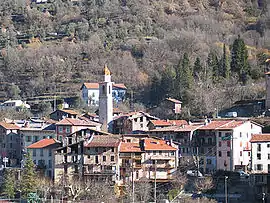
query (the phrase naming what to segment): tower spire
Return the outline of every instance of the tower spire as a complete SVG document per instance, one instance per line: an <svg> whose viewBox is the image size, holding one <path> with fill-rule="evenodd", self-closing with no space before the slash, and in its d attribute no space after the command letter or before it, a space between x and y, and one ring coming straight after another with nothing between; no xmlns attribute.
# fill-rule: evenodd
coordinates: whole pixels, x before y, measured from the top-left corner
<svg viewBox="0 0 270 203"><path fill-rule="evenodd" d="M107 66L107 64L105 64L104 67L104 82L111 82L111 73Z"/></svg>

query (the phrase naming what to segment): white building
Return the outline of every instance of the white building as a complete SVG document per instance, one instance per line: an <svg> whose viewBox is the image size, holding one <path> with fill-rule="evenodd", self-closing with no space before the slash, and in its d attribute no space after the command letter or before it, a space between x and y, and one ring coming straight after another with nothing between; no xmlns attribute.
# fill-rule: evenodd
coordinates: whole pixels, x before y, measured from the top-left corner
<svg viewBox="0 0 270 203"><path fill-rule="evenodd" d="M251 151L252 155L251 156L252 172L255 173L270 173L270 134L256 134L254 135L253 135L250 141L251 145Z"/></svg>
<svg viewBox="0 0 270 203"><path fill-rule="evenodd" d="M223 125L216 128L217 151L216 155L217 159L217 169L234 171L235 170L245 170L251 167L250 163L251 159L251 152L250 139L253 134L260 134L262 131L262 126L258 124L251 121L245 120L231 120L231 121Z"/></svg>
<svg viewBox="0 0 270 203"><path fill-rule="evenodd" d="M1 108L5 109L12 108L28 108L29 110L30 106L30 105L25 102L24 102L21 100L8 100L1 104Z"/></svg>

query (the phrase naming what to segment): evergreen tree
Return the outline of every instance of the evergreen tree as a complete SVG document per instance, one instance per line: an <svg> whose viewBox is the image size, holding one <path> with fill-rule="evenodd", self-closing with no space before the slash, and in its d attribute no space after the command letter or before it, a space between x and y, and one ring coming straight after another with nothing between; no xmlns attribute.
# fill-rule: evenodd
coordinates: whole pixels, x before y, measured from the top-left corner
<svg viewBox="0 0 270 203"><path fill-rule="evenodd" d="M176 74L174 69L170 67L165 67L165 68L162 74L160 90L161 90L161 95L163 95L163 99L165 97L173 96L174 95L175 87L175 82Z"/></svg>
<svg viewBox="0 0 270 203"><path fill-rule="evenodd" d="M221 67L220 67L222 74L223 77L227 79L230 77L230 69L228 57L226 51L226 46L224 42L223 47L223 56L221 60Z"/></svg>
<svg viewBox="0 0 270 203"><path fill-rule="evenodd" d="M208 53L207 64L207 77L212 79L211 80L215 83L217 81L218 81L220 73L219 75L219 63L217 55L212 51L210 51L209 55Z"/></svg>
<svg viewBox="0 0 270 203"><path fill-rule="evenodd" d="M10 199L10 198L14 198L15 196L15 176L13 171L11 170L6 169L4 175L4 181L3 185L2 194Z"/></svg>
<svg viewBox="0 0 270 203"><path fill-rule="evenodd" d="M192 87L193 83L192 71L191 68L189 58L187 53L184 53L184 55L182 61L180 72L180 78L181 86L185 89L190 89Z"/></svg>
<svg viewBox="0 0 270 203"><path fill-rule="evenodd" d="M199 76L203 69L201 62L199 57L197 57L194 63L193 72L193 77L195 78Z"/></svg>
<svg viewBox="0 0 270 203"><path fill-rule="evenodd" d="M24 168L22 172L21 182L21 186L22 196L25 198L27 198L27 195L32 192L35 192L37 187L37 183L36 178L37 178L34 167L34 164L29 153L27 153L25 163Z"/></svg>
<svg viewBox="0 0 270 203"><path fill-rule="evenodd" d="M234 41L231 52L231 70L232 72L236 72L239 76L241 82L245 83L250 72L250 66L248 62L248 54L246 46L243 40L238 35L238 38Z"/></svg>

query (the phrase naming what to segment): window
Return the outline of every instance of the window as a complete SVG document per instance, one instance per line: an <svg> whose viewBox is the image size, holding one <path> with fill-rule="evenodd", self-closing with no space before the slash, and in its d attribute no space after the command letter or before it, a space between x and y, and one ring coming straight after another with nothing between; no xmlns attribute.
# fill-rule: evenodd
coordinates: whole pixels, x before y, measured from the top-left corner
<svg viewBox="0 0 270 203"><path fill-rule="evenodd" d="M220 148L222 144L220 140L219 142L219 146Z"/></svg>
<svg viewBox="0 0 270 203"><path fill-rule="evenodd" d="M270 144L267 144L267 148L270 148Z"/></svg>
<svg viewBox="0 0 270 203"><path fill-rule="evenodd" d="M231 141L229 139L227 142L227 147L230 147L231 145Z"/></svg>
<svg viewBox="0 0 270 203"><path fill-rule="evenodd" d="M127 139L127 142L131 142L131 140L129 139Z"/></svg>
<svg viewBox="0 0 270 203"><path fill-rule="evenodd" d="M14 136L10 136L10 141L12 141L13 137Z"/></svg>
<svg viewBox="0 0 270 203"><path fill-rule="evenodd" d="M109 86L109 94L111 94L111 86Z"/></svg>
<svg viewBox="0 0 270 203"><path fill-rule="evenodd" d="M98 156L95 156L95 162L97 165L99 161L98 160Z"/></svg>
<svg viewBox="0 0 270 203"><path fill-rule="evenodd" d="M268 164L268 173L270 173L270 164Z"/></svg>
<svg viewBox="0 0 270 203"><path fill-rule="evenodd" d="M222 155L222 152L220 150L219 152L219 157L223 156Z"/></svg>
<svg viewBox="0 0 270 203"><path fill-rule="evenodd" d="M162 151L159 151L159 155L162 155Z"/></svg>
<svg viewBox="0 0 270 203"><path fill-rule="evenodd" d="M52 161L50 160L48 160L48 167L51 168L52 168Z"/></svg>
<svg viewBox="0 0 270 203"><path fill-rule="evenodd" d="M261 144L257 144L257 151L261 151Z"/></svg>
<svg viewBox="0 0 270 203"><path fill-rule="evenodd" d="M221 131L220 133L219 131L219 137L223 136L222 135Z"/></svg>
<svg viewBox="0 0 270 203"><path fill-rule="evenodd" d="M13 146L11 142L10 144L10 148L13 148Z"/></svg>
<svg viewBox="0 0 270 203"><path fill-rule="evenodd" d="M63 131L63 127L61 126L59 126L58 130L61 134Z"/></svg>
<svg viewBox="0 0 270 203"><path fill-rule="evenodd" d="M40 156L43 156L43 149L40 149Z"/></svg>
<svg viewBox="0 0 270 203"><path fill-rule="evenodd" d="M240 151L240 156L242 156L242 151Z"/></svg>
<svg viewBox="0 0 270 203"><path fill-rule="evenodd" d="M185 148L182 148L182 153L185 153Z"/></svg>
<svg viewBox="0 0 270 203"><path fill-rule="evenodd" d="M251 152L248 152L248 156L250 156Z"/></svg>
<svg viewBox="0 0 270 203"><path fill-rule="evenodd" d="M36 155L36 149L33 149L33 157L37 156Z"/></svg>
<svg viewBox="0 0 270 203"><path fill-rule="evenodd" d="M230 157L230 151L227 151L227 157Z"/></svg>
<svg viewBox="0 0 270 203"><path fill-rule="evenodd" d="M240 139L242 136L242 132L240 132Z"/></svg>
<svg viewBox="0 0 270 203"><path fill-rule="evenodd" d="M208 144L212 144L212 138L208 138Z"/></svg>
<svg viewBox="0 0 270 203"><path fill-rule="evenodd" d="M70 133L70 127L66 127L66 133Z"/></svg>
<svg viewBox="0 0 270 203"><path fill-rule="evenodd" d="M171 152L171 156L174 156L174 152Z"/></svg>
<svg viewBox="0 0 270 203"><path fill-rule="evenodd" d="M268 160L270 160L270 154L268 154Z"/></svg>
<svg viewBox="0 0 270 203"><path fill-rule="evenodd" d="M115 160L114 156L111 156L111 162L114 162Z"/></svg>
<svg viewBox="0 0 270 203"><path fill-rule="evenodd" d="M207 159L207 164L212 164L212 160L211 159Z"/></svg>
<svg viewBox="0 0 270 203"><path fill-rule="evenodd" d="M143 117L140 117L140 122L143 122Z"/></svg>
<svg viewBox="0 0 270 203"><path fill-rule="evenodd" d="M111 152L115 152L114 148L111 148Z"/></svg>
<svg viewBox="0 0 270 203"><path fill-rule="evenodd" d="M96 146L95 148L95 152L98 152L98 148Z"/></svg>
<svg viewBox="0 0 270 203"><path fill-rule="evenodd" d="M153 151L153 155L156 155L156 151Z"/></svg>
<svg viewBox="0 0 270 203"><path fill-rule="evenodd" d="M49 149L49 157L53 156L52 155L52 151L53 150Z"/></svg>
<svg viewBox="0 0 270 203"><path fill-rule="evenodd" d="M103 156L103 162L106 162L106 156Z"/></svg>
<svg viewBox="0 0 270 203"><path fill-rule="evenodd" d="M262 164L257 164L257 170L260 170L258 171L263 170L263 168Z"/></svg>
<svg viewBox="0 0 270 203"><path fill-rule="evenodd" d="M257 155L257 159L260 160L261 160L261 154L259 152Z"/></svg>

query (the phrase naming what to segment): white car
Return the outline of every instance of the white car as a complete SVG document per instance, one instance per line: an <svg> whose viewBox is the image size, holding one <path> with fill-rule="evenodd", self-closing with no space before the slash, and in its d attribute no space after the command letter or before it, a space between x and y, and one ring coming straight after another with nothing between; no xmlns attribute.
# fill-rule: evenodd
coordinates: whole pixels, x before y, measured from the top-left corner
<svg viewBox="0 0 270 203"><path fill-rule="evenodd" d="M249 174L243 171L238 171L239 175L240 173L240 178L248 178L249 176Z"/></svg>
<svg viewBox="0 0 270 203"><path fill-rule="evenodd" d="M199 177L203 177L202 173L200 171L194 170L188 170L187 173L187 175L197 177L198 176Z"/></svg>

